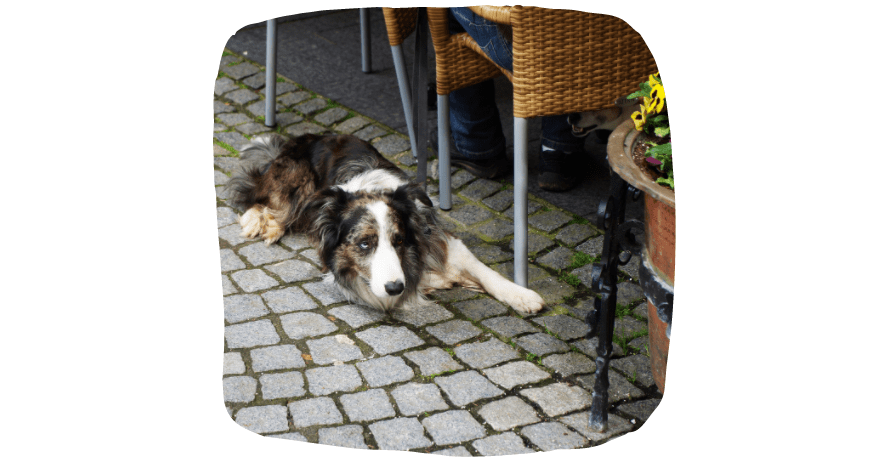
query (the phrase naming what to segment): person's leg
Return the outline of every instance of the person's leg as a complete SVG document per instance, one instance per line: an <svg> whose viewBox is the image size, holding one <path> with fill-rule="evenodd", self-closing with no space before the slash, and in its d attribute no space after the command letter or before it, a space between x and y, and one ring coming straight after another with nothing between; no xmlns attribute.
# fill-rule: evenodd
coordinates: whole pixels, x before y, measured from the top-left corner
<svg viewBox="0 0 891 472"><path fill-rule="evenodd" d="M551 191L563 191L571 189L581 180L580 165L580 160L585 158L584 146L585 138L579 138L572 135L571 128L567 120L567 115L542 116L542 136L541 140L542 148L539 156L538 175L538 184L540 188Z"/></svg>

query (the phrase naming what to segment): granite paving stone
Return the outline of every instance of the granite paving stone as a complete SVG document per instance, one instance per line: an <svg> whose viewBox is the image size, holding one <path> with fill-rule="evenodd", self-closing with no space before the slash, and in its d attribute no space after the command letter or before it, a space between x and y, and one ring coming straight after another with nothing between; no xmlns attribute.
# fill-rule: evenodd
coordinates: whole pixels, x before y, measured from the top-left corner
<svg viewBox="0 0 891 472"><path fill-rule="evenodd" d="M301 256L307 259L312 263L321 268L321 262L319 258L318 251L314 248L304 250L299 253Z"/></svg>
<svg viewBox="0 0 891 472"><path fill-rule="evenodd" d="M285 128L284 132L292 137L298 137L309 134L320 134L327 130L325 128L314 123L303 121Z"/></svg>
<svg viewBox="0 0 891 472"><path fill-rule="evenodd" d="M387 316L383 313L366 307L355 305L346 305L328 310L328 314L337 318L343 321L353 328L359 328L368 324L376 323L382 320Z"/></svg>
<svg viewBox="0 0 891 472"><path fill-rule="evenodd" d="M271 435L265 436L268 437L289 440L299 441L304 442L308 442L306 437L299 433L294 432L292 433L288 433Z"/></svg>
<svg viewBox="0 0 891 472"><path fill-rule="evenodd" d="M462 190L459 194L473 200L480 200L493 194L501 189L502 185L503 184L486 179L479 179L468 185L464 190Z"/></svg>
<svg viewBox="0 0 891 472"><path fill-rule="evenodd" d="M319 444L353 448L367 450L368 446L365 442L363 434L363 428L358 425L348 425L334 428L322 428L318 430L319 440Z"/></svg>
<svg viewBox="0 0 891 472"><path fill-rule="evenodd" d="M366 141L370 141L375 138L387 134L386 130L376 125L370 125L352 133L355 136Z"/></svg>
<svg viewBox="0 0 891 472"><path fill-rule="evenodd" d="M466 317L476 321L495 316L507 314L507 307L499 302L489 298L482 298L455 303L454 306Z"/></svg>
<svg viewBox="0 0 891 472"><path fill-rule="evenodd" d="M528 267L528 279L530 283L546 279L550 277L548 273L542 269L531 264ZM512 261L494 265L492 269L501 274L509 280L513 280L514 272L514 263ZM537 292L546 300L553 297L549 297L547 293ZM528 316L532 314L530 313L525 315ZM521 317L524 314L520 313Z"/></svg>
<svg viewBox="0 0 891 472"><path fill-rule="evenodd" d="M256 100L260 98L260 96L254 92L247 89L239 89L227 93L223 96L227 101L233 102L239 105L245 105Z"/></svg>
<svg viewBox="0 0 891 472"><path fill-rule="evenodd" d="M492 241L500 240L514 233L514 227L512 223L508 221L496 218L481 225L476 230L487 238Z"/></svg>
<svg viewBox="0 0 891 472"><path fill-rule="evenodd" d="M639 336L646 335L647 331L647 324L629 316L625 316L621 318L617 318L614 323L614 331L615 335L625 338L637 337Z"/></svg>
<svg viewBox="0 0 891 472"><path fill-rule="evenodd" d="M239 88L230 77L223 77L219 78L215 81L214 94L219 96L231 91Z"/></svg>
<svg viewBox="0 0 891 472"><path fill-rule="evenodd" d="M554 277L548 277L541 279L532 281L528 284L528 288L541 295L546 304L551 305L555 305L563 302L566 297L573 295L577 291L572 287Z"/></svg>
<svg viewBox="0 0 891 472"><path fill-rule="evenodd" d="M644 392L633 385L629 382L620 374L610 369L608 373L609 386L608 395L610 404L625 400L635 400L647 396ZM582 387L591 392L593 392L595 380L595 374L579 376L575 379Z"/></svg>
<svg viewBox="0 0 891 472"><path fill-rule="evenodd" d="M528 221L529 225L537 229L547 232L551 232L555 230L571 220L572 218L568 215L560 211L552 210L535 215L529 218Z"/></svg>
<svg viewBox="0 0 891 472"><path fill-rule="evenodd" d="M224 364L223 373L224 375L237 374L244 374L246 368L240 353L235 352L224 353Z"/></svg>
<svg viewBox="0 0 891 472"><path fill-rule="evenodd" d="M438 300L451 302L464 300L472 298L478 295L479 293L467 289L463 287L460 287L447 290L438 290L433 293L433 297Z"/></svg>
<svg viewBox="0 0 891 472"><path fill-rule="evenodd" d="M395 419L380 421L372 424L368 427L381 450L407 450L428 447L434 445L424 434L424 429L420 422L414 418L395 418Z"/></svg>
<svg viewBox="0 0 891 472"><path fill-rule="evenodd" d="M497 246L485 245L481 245L477 246L471 246L467 248L484 264L488 264L510 260L514 257L512 253L508 253Z"/></svg>
<svg viewBox="0 0 891 472"><path fill-rule="evenodd" d="M332 399L328 397L319 397L303 400L289 402L288 407L295 427L300 428L318 425L334 425L343 423L343 417Z"/></svg>
<svg viewBox="0 0 891 472"><path fill-rule="evenodd" d="M311 94L305 91L299 91L291 93L284 95L277 95L276 100L287 107L294 105L310 98Z"/></svg>
<svg viewBox="0 0 891 472"><path fill-rule="evenodd" d="M236 129L240 132L246 135L254 135L252 136L261 135L264 133L268 133L273 129L268 127L263 124L255 122L249 122L251 123L246 123L236 126Z"/></svg>
<svg viewBox="0 0 891 472"><path fill-rule="evenodd" d="M629 421L615 414L608 414L606 431L602 432L596 432L588 426L589 417L589 413L583 412L569 415L559 418L559 421L569 426L579 432L590 441L598 442L622 434L631 430L633 426Z"/></svg>
<svg viewBox="0 0 891 472"><path fill-rule="evenodd" d="M637 355L629 356L619 359L613 359L610 363L610 367L617 370L627 377L633 378L636 384L649 388L655 385L655 381L650 368L650 359L643 355L639 354Z"/></svg>
<svg viewBox="0 0 891 472"><path fill-rule="evenodd" d="M213 145L213 154L216 158L216 156L228 156L231 154L229 150L222 147L215 142ZM214 123L214 133L219 132L224 130L225 126L218 123Z"/></svg>
<svg viewBox="0 0 891 472"><path fill-rule="evenodd" d="M596 349L599 341L597 337L589 339L583 339L573 342L572 345L588 356L596 359L597 355ZM619 345L614 342L613 341L612 346L611 358L614 358L624 356L624 351Z"/></svg>
<svg viewBox="0 0 891 472"><path fill-rule="evenodd" d="M224 297L238 292L237 288L232 283L226 275L222 275L222 281L223 295Z"/></svg>
<svg viewBox="0 0 891 472"><path fill-rule="evenodd" d="M386 393L381 389L373 389L353 394L346 394L341 396L339 400L350 420L354 422L372 421L380 419L395 417L395 411Z"/></svg>
<svg viewBox="0 0 891 472"><path fill-rule="evenodd" d="M298 287L288 287L283 289L268 291L262 294L262 297L269 307L275 313L283 313L316 308L318 305L302 290Z"/></svg>
<svg viewBox="0 0 891 472"><path fill-rule="evenodd" d="M421 326L447 320L455 317L452 313L438 304L431 303L424 305L406 308L393 315L393 318L401 322L410 324L414 326Z"/></svg>
<svg viewBox="0 0 891 472"><path fill-rule="evenodd" d="M236 80L241 80L257 73L261 70L256 66L247 62L239 62L238 64L232 65L225 65L219 69L228 76Z"/></svg>
<svg viewBox="0 0 891 472"><path fill-rule="evenodd" d="M481 324L499 334L508 338L512 338L517 335L525 333L533 333L541 331L528 322L522 319L512 316L502 316L500 317L487 319L481 322Z"/></svg>
<svg viewBox="0 0 891 472"><path fill-rule="evenodd" d="M225 185L228 181L229 179L230 178L223 173L219 171L214 171L214 185L217 186Z"/></svg>
<svg viewBox="0 0 891 472"><path fill-rule="evenodd" d="M257 382L253 377L246 376L223 377L223 387L224 399L226 402L239 403L244 403L253 401L256 395Z"/></svg>
<svg viewBox="0 0 891 472"><path fill-rule="evenodd" d="M236 110L234 106L215 100L214 99L213 104L214 114L216 115L222 113L228 113L232 112Z"/></svg>
<svg viewBox="0 0 891 472"><path fill-rule="evenodd" d="M242 113L223 113L216 115L216 119L230 127L232 127L243 123L252 122L253 120L252 118Z"/></svg>
<svg viewBox="0 0 891 472"><path fill-rule="evenodd" d="M298 89L296 85L290 82L285 82L277 81L275 85L275 92L276 96L280 96ZM265 73L264 76L264 87L259 89L258 92L262 95L266 96L265 79Z"/></svg>
<svg viewBox="0 0 891 472"><path fill-rule="evenodd" d="M308 340L307 342L313 361L319 365L347 362L354 360L361 359L362 355L361 351L347 335L340 334L315 340Z"/></svg>
<svg viewBox="0 0 891 472"><path fill-rule="evenodd" d="M215 166L221 169L225 172L232 172L240 167L240 161L237 157L233 157L228 155L224 156L219 156L215 154L214 161L214 166ZM248 140L238 133L234 133L246 142ZM228 197L218 197L225 201ZM238 225L238 231L241 232L241 227ZM215 131L214 136L223 133L216 133ZM227 149L226 154L231 154ZM237 150L235 154L237 155Z"/></svg>
<svg viewBox="0 0 891 472"><path fill-rule="evenodd" d="M348 134L354 133L369 123L369 119L359 116L355 116L344 121L336 126L334 130L341 133Z"/></svg>
<svg viewBox="0 0 891 472"><path fill-rule="evenodd" d="M233 270L244 269L246 266L237 256L231 249L220 249L221 270L224 272L232 271Z"/></svg>
<svg viewBox="0 0 891 472"><path fill-rule="evenodd" d="M589 332L589 328L586 322L577 319L563 314L557 314L557 315L536 317L530 321L544 327L564 340L570 340L583 337Z"/></svg>
<svg viewBox="0 0 891 472"><path fill-rule="evenodd" d="M264 400L269 400L283 398L293 398L300 397L306 394L304 387L304 381L301 372L286 372L282 373L264 374L260 376L261 392Z"/></svg>
<svg viewBox="0 0 891 472"><path fill-rule="evenodd" d="M586 288L590 287L593 266L593 262L592 264L587 264L581 267L574 269L570 273L578 278Z"/></svg>
<svg viewBox="0 0 891 472"><path fill-rule="evenodd" d="M455 344L479 335L482 331L471 324L470 322L461 320L454 320L425 328L429 333L441 341L447 344Z"/></svg>
<svg viewBox="0 0 891 472"><path fill-rule="evenodd" d="M563 424L556 422L546 422L524 427L519 433L526 437L536 446L544 451L549 451L563 449L572 449L581 447L586 444L586 439L582 436L570 430Z"/></svg>
<svg viewBox="0 0 891 472"><path fill-rule="evenodd" d="M374 349L379 354L384 355L397 352L424 344L424 342L416 335L404 327L379 326L355 334L356 336Z"/></svg>
<svg viewBox="0 0 891 472"><path fill-rule="evenodd" d="M230 349L234 349L276 344L281 341L270 320L260 320L227 326L225 328L225 337L227 345Z"/></svg>
<svg viewBox="0 0 891 472"><path fill-rule="evenodd" d="M576 250L584 253L594 257L602 255L603 245L604 236L601 235L585 242L577 246Z"/></svg>
<svg viewBox="0 0 891 472"><path fill-rule="evenodd" d="M257 73L245 78L241 79L241 82L253 89L257 89L265 85L266 81L265 72L263 73Z"/></svg>
<svg viewBox="0 0 891 472"><path fill-rule="evenodd" d="M533 200L527 200L527 215L531 215L535 213L542 208L541 204ZM508 209L501 213L510 219L513 220L515 214L515 210L512 204Z"/></svg>
<svg viewBox="0 0 891 472"><path fill-rule="evenodd" d="M431 347L422 351L414 351L406 353L405 357L415 364L419 366L422 376L428 376L444 372L462 370L463 366L455 361L449 354L442 349L437 347Z"/></svg>
<svg viewBox="0 0 891 472"><path fill-rule="evenodd" d="M242 408L236 413L235 420L237 424L255 433L267 433L287 431L288 429L287 410L285 406L277 405L270 405L268 406L258 406Z"/></svg>
<svg viewBox="0 0 891 472"><path fill-rule="evenodd" d="M313 246L306 235L301 234L289 233L279 240L279 244L288 248L295 251L306 248L311 248Z"/></svg>
<svg viewBox="0 0 891 472"><path fill-rule="evenodd" d="M634 417L642 421L647 421L660 402L660 399L648 399L630 403L626 403L616 408L621 412Z"/></svg>
<svg viewBox="0 0 891 472"><path fill-rule="evenodd" d="M362 385L362 381L354 365L337 365L339 366L323 367L310 369L305 372L309 385L309 391L315 395L326 395L336 392L351 392Z"/></svg>
<svg viewBox="0 0 891 472"><path fill-rule="evenodd" d="M421 423L437 445L446 445L459 443L470 440L481 438L486 435L485 428L471 416L469 412L461 410L452 410L432 415L424 419Z"/></svg>
<svg viewBox="0 0 891 472"><path fill-rule="evenodd" d="M307 115L322 109L326 107L328 103L326 99L319 97L317 97L299 104L293 108L305 115Z"/></svg>
<svg viewBox="0 0 891 472"><path fill-rule="evenodd" d="M572 260L573 251L565 247L561 246L546 254L537 258L536 257L536 262L547 267L557 270L561 270L567 268L571 264Z"/></svg>
<svg viewBox="0 0 891 472"><path fill-rule="evenodd" d="M256 295L231 295L224 298L224 316L227 322L231 323L235 323L261 317L269 313L260 296Z"/></svg>
<svg viewBox="0 0 891 472"><path fill-rule="evenodd" d="M530 232L526 238L526 246L529 250L529 254L536 254L555 245L554 240L546 236L543 236L537 233ZM514 251L514 241L510 240L510 250Z"/></svg>
<svg viewBox="0 0 891 472"><path fill-rule="evenodd" d="M636 284L628 282L622 282L617 285L617 290L616 294L617 298L617 304L630 305L635 302L643 300L645 297L643 290Z"/></svg>
<svg viewBox="0 0 891 472"><path fill-rule="evenodd" d="M491 402L480 408L478 414L494 429L498 431L505 431L516 427L535 423L540 421L540 419L532 407L517 397L512 396L503 399Z"/></svg>
<svg viewBox="0 0 891 472"><path fill-rule="evenodd" d="M457 457L472 457L472 454L463 446L458 446L452 448L444 449L432 452L431 454L446 456Z"/></svg>
<svg viewBox="0 0 891 472"><path fill-rule="evenodd" d="M396 134L393 134L386 136L374 143L373 145L383 156L391 156L410 149L410 143L408 139Z"/></svg>
<svg viewBox="0 0 891 472"><path fill-rule="evenodd" d="M470 182L477 178L465 170L462 169L457 172L451 176L451 189L457 189Z"/></svg>
<svg viewBox="0 0 891 472"><path fill-rule="evenodd" d="M445 392L452 403L458 406L463 406L481 399L499 396L504 392L475 371L465 371L447 376L441 376L434 378L434 382Z"/></svg>
<svg viewBox="0 0 891 472"><path fill-rule="evenodd" d="M337 326L320 314L306 312L283 315L280 318L282 327L288 337L294 340L299 340L308 337L313 337L328 334L338 330Z"/></svg>
<svg viewBox="0 0 891 472"><path fill-rule="evenodd" d="M414 371L400 357L392 356L385 356L385 357L373 359L366 361L357 363L356 366L359 370L369 386L374 388L392 384L409 380L414 377Z"/></svg>
<svg viewBox="0 0 891 472"><path fill-rule="evenodd" d="M482 372L493 382L508 390L513 388L518 385L531 384L550 378L549 374L528 361L521 361L507 364L497 367L487 369Z"/></svg>
<svg viewBox="0 0 891 472"><path fill-rule="evenodd" d="M492 339L487 341L462 345L455 348L455 354L459 359L473 368L478 369L486 368L509 360L516 359L520 357L519 353L508 345L496 339Z"/></svg>
<svg viewBox="0 0 891 472"><path fill-rule="evenodd" d="M308 292L325 306L346 301L348 301L338 286L332 281L319 281L321 282L308 283L303 285L302 288Z"/></svg>
<svg viewBox="0 0 891 472"><path fill-rule="evenodd" d="M244 270L230 274L231 279L245 292L254 292L267 289L279 285L279 283L267 275L262 270L256 269Z"/></svg>
<svg viewBox="0 0 891 472"><path fill-rule="evenodd" d="M512 205L514 198L513 189L507 189L499 192L482 200L483 203L494 210L501 213Z"/></svg>
<svg viewBox="0 0 891 472"><path fill-rule="evenodd" d="M561 383L555 383L544 387L534 388L528 388L520 391L520 395L539 405L546 414L552 417L562 415L573 411L582 409L590 406L592 402L591 395L579 386L571 386Z"/></svg>
<svg viewBox="0 0 891 472"><path fill-rule="evenodd" d="M565 343L549 335L542 333L537 333L514 339L516 343L523 349L536 355L541 356L557 352L561 353L569 351L570 347Z"/></svg>
<svg viewBox="0 0 891 472"><path fill-rule="evenodd" d="M258 242L244 247L238 250L238 254L247 259L251 265L258 266L290 259L294 257L294 253L283 248L277 245L272 245L268 246L262 242Z"/></svg>
<svg viewBox="0 0 891 472"><path fill-rule="evenodd" d="M249 143L249 140L240 133L232 131L230 132L217 132L213 134L214 138L222 142L231 146L237 150L239 150L245 145Z"/></svg>
<svg viewBox="0 0 891 472"><path fill-rule="evenodd" d="M589 358L577 352L572 352L565 354L556 354L543 358L543 364L547 367L565 376L577 374L594 372L596 369L596 364Z"/></svg>
<svg viewBox="0 0 891 472"><path fill-rule="evenodd" d="M594 230L589 226L580 224L570 224L558 232L557 239L565 244L572 246L575 246L595 234Z"/></svg>
<svg viewBox="0 0 891 472"><path fill-rule="evenodd" d="M454 209L448 213L448 216L464 225L471 226L494 217L494 214L477 205L468 204L456 209Z"/></svg>
<svg viewBox="0 0 891 472"><path fill-rule="evenodd" d="M275 122L276 126L280 126L283 128L304 121L304 117L292 112L286 112L282 113L276 112ZM248 107L249 112L260 103L263 103L258 101L257 103ZM265 113L255 113L258 117L263 115L265 123ZM277 110L280 108L277 104ZM265 106L263 110L265 111Z"/></svg>
<svg viewBox="0 0 891 472"><path fill-rule="evenodd" d="M275 274L285 282L289 283L308 280L321 276L321 272L317 268L306 262L293 259L266 266L264 268Z"/></svg>
<svg viewBox="0 0 891 472"><path fill-rule="evenodd" d="M622 266L619 266L619 270L629 276L633 280L639 282L639 269L641 262L640 257L636 255L633 255L628 263Z"/></svg>
<svg viewBox="0 0 891 472"><path fill-rule="evenodd" d="M346 117L348 114L347 110L343 109L344 108L335 107L318 114L314 118L315 121L324 125L329 126L334 123Z"/></svg>
<svg viewBox="0 0 891 472"><path fill-rule="evenodd" d="M649 350L648 343L648 336L641 336L628 343L628 346L642 353L648 354ZM632 350L631 352L636 352Z"/></svg>
<svg viewBox="0 0 891 472"><path fill-rule="evenodd" d="M414 416L423 413L449 409L442 397L439 388L433 384L409 383L396 388L390 393L396 402L401 414L407 416Z"/></svg>
<svg viewBox="0 0 891 472"><path fill-rule="evenodd" d="M278 345L274 346L254 349L250 351L252 370L255 372L262 372L276 370L299 368L305 367L305 363L298 348L293 345Z"/></svg>
<svg viewBox="0 0 891 472"><path fill-rule="evenodd" d="M484 456L494 456L518 454L532 453L537 452L525 446L522 439L514 433L510 432L497 435L475 440L472 444L477 451Z"/></svg>

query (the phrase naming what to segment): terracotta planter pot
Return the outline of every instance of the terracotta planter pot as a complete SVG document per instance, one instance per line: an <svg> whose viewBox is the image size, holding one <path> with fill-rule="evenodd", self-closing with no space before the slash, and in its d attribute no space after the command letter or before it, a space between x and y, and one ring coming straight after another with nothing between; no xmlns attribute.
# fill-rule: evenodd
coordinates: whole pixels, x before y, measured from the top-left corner
<svg viewBox="0 0 891 472"><path fill-rule="evenodd" d="M653 283L669 290L673 294L668 304L673 301L675 262L675 198L674 191L655 183L632 162L631 155L633 147L638 140L643 139L643 135L633 127L633 123L629 120L620 125L609 137L607 149L611 168L628 183L644 193L644 220L646 241L641 259L641 274L648 270L655 276ZM649 350L652 371L659 391L664 392L670 332L669 324L660 316L657 304L661 305L664 313L666 309L666 300L657 300L653 294L648 291L642 275L642 283L647 297L648 311Z"/></svg>

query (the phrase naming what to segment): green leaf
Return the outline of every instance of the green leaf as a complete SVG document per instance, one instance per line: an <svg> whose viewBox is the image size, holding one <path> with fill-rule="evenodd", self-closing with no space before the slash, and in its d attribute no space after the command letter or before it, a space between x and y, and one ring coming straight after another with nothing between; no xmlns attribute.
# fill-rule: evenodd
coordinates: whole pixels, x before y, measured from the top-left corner
<svg viewBox="0 0 891 472"><path fill-rule="evenodd" d="M657 114L655 115L651 115L647 117L647 122L656 125L660 125L664 123L667 125L668 121L668 117L667 114Z"/></svg>
<svg viewBox="0 0 891 472"><path fill-rule="evenodd" d="M646 156L654 157L658 158L658 156L672 156L671 142L660 145L651 147L645 153Z"/></svg>
<svg viewBox="0 0 891 472"><path fill-rule="evenodd" d="M654 134L659 137L665 137L669 135L670 133L670 128L666 126L667 127L658 127L654 128Z"/></svg>

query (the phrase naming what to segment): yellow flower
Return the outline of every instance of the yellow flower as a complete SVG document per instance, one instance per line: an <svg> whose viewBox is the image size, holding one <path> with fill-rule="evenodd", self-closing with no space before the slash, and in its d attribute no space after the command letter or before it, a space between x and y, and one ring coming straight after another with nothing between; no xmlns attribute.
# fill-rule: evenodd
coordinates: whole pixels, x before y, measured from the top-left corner
<svg viewBox="0 0 891 472"><path fill-rule="evenodd" d="M643 126L646 122L646 117L645 113L639 112L635 112L631 114L631 119L633 120L635 127L638 131L642 131Z"/></svg>
<svg viewBox="0 0 891 472"><path fill-rule="evenodd" d="M649 77L649 85L652 87L656 85L661 85L661 79L659 76L659 72L654 73L656 74L651 74Z"/></svg>
<svg viewBox="0 0 891 472"><path fill-rule="evenodd" d="M665 103L665 94L663 86L661 84L651 85L651 89L649 97L644 99L647 104L647 113L660 113L664 109Z"/></svg>

